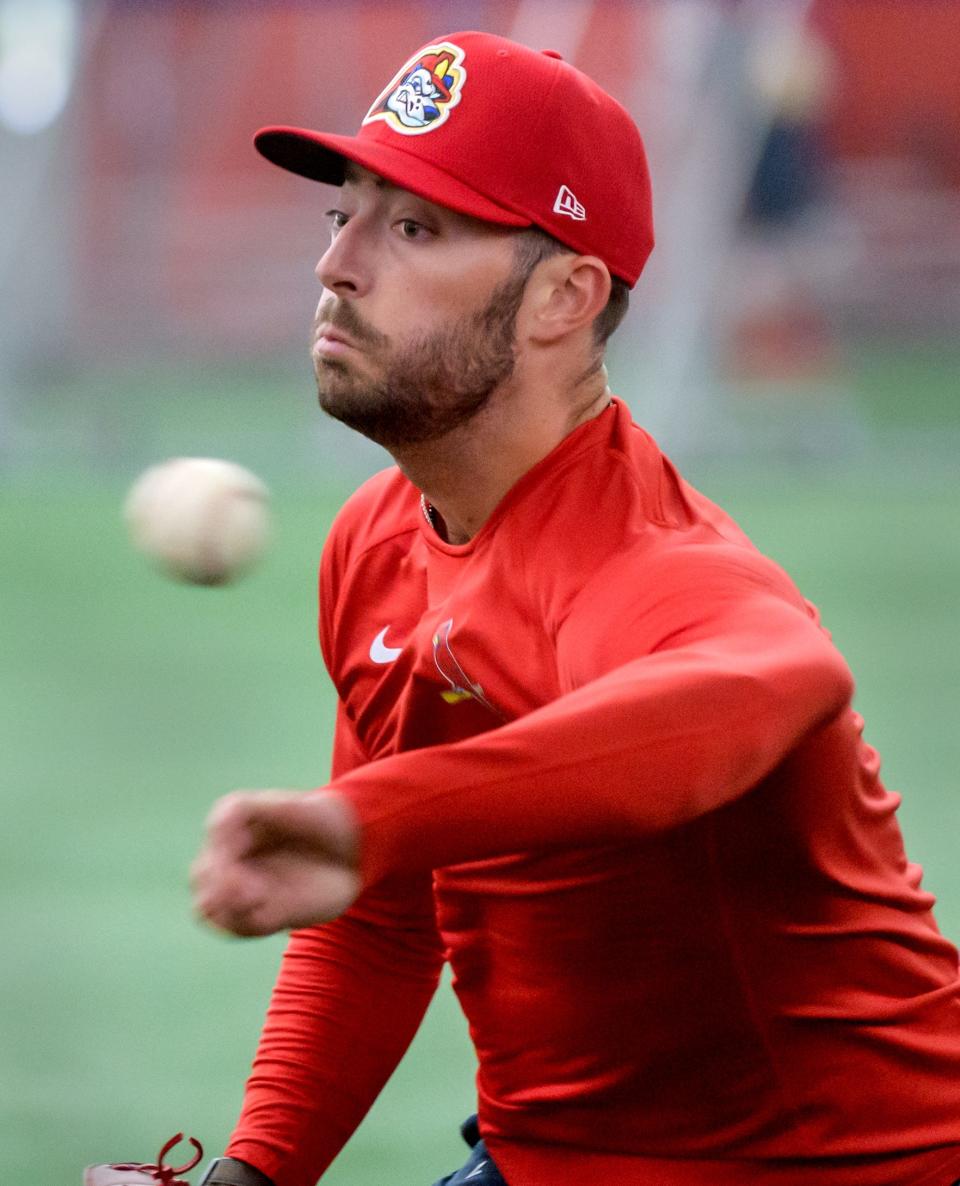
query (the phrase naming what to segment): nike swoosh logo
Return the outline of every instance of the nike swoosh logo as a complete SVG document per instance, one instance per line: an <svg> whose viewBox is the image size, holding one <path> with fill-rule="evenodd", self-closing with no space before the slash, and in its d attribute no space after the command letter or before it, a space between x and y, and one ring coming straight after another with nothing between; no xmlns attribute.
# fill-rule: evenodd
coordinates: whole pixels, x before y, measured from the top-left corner
<svg viewBox="0 0 960 1186"><path fill-rule="evenodd" d="M484 1167L488 1164L488 1159L486 1159L481 1162L469 1173L465 1176L465 1180L478 1176L482 1171Z"/></svg>
<svg viewBox="0 0 960 1186"><path fill-rule="evenodd" d="M393 662L398 658L402 650L401 646L396 648L387 646L385 641L386 635L390 627L386 626L378 633L371 644L369 652L370 659L377 664L388 664Z"/></svg>

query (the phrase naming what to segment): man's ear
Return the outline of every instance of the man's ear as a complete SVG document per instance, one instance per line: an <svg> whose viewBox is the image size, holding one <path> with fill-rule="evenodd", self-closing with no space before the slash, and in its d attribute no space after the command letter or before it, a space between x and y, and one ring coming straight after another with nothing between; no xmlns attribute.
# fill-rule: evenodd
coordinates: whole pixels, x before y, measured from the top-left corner
<svg viewBox="0 0 960 1186"><path fill-rule="evenodd" d="M603 261L594 256L561 254L550 257L539 266L528 285L527 322L526 328L530 339L545 344L555 341L593 322L606 305L611 291L610 273Z"/></svg>

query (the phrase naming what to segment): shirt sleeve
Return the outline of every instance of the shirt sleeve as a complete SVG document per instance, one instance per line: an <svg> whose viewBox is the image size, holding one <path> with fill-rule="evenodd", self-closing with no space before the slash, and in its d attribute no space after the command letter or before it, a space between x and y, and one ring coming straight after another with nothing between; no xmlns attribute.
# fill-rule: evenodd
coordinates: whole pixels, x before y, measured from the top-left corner
<svg viewBox="0 0 960 1186"><path fill-rule="evenodd" d="M439 867L520 851L615 841L679 826L719 807L757 785L809 733L844 709L853 693L847 666L785 575L759 555L733 548L704 557L680 551L643 572L639 583L635 567L601 572L577 599L557 631L557 667L571 690L541 708L477 738L385 758L334 780L332 787L350 798L362 822L362 874L367 885L388 874Z"/></svg>
<svg viewBox="0 0 960 1186"><path fill-rule="evenodd" d="M350 1137L402 1057L419 1026L437 984L443 958L435 923L430 872L419 871L389 876L363 894L351 910L330 924L293 932L285 952L246 1089L241 1115L226 1152L255 1166L279 1186L312 1186ZM340 776L367 761L348 719L340 711L335 732L333 770Z"/></svg>

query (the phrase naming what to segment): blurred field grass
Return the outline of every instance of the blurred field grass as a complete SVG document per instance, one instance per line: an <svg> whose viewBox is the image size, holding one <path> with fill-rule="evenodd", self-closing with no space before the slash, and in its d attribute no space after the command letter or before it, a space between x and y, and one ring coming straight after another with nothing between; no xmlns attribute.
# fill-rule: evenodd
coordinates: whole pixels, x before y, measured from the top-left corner
<svg viewBox="0 0 960 1186"><path fill-rule="evenodd" d="M233 1120L283 941L229 942L201 930L191 919L185 875L210 801L233 786L309 786L324 781L333 704L315 642L315 565L331 517L354 481L357 464L333 450L317 454L308 408L286 402L290 387L251 375L205 402L155 379L150 398L130 407L118 382L91 429L89 411L104 402L104 390L65 385L21 421L36 464L12 469L1 483L0 745L5 779L0 848L3 1037L0 1041L0 1172L5 1182L77 1183L84 1163L119 1158L153 1158L162 1141L181 1127L218 1152ZM845 467L700 466L690 477L725 506L817 603L857 676L868 737L884 757L887 784L905 792L901 818L912 858L924 864L946 933L960 938L960 880L954 855L960 822L958 779L960 489L950 465L907 467L883 452ZM275 488L276 535L264 565L234 589L196 590L165 582L128 549L118 511L127 483L143 463L176 452L215 452L255 466ZM425 1185L462 1159L455 1126L472 1105L472 1060L459 1014L446 986L407 1060L327 1180L332 1186ZM902 390L928 390L923 369L906 361L894 375ZM946 364L930 380L949 385Z"/></svg>
<svg viewBox="0 0 960 1186"><path fill-rule="evenodd" d="M3 1041L0 1116L0 1174L6 1182L71 1182L88 1161L154 1156L161 1141L182 1127L218 1150L232 1122L283 942L231 943L199 928L191 917L185 876L213 797L234 786L315 786L327 771L331 698L316 648L314 571L317 551L335 507L334 498L287 495L280 499L269 561L241 586L217 590L185 588L163 580L127 548L118 512L124 488L116 482L4 491L3 683L0 710L5 781L2 845ZM425 1176L459 1155L454 1125L472 1098L469 1057L447 998L421 1045L427 1075L393 1084L394 1105L380 1111L377 1139L356 1161L364 1175L406 1158ZM359 1181L347 1158L333 1182ZM422 1156L408 1144L411 1131L423 1138Z"/></svg>

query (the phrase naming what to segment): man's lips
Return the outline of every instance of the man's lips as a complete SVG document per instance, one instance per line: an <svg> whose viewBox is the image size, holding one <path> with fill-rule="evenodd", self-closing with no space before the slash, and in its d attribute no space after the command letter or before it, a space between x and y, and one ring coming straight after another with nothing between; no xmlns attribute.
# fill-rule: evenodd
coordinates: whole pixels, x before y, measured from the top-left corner
<svg viewBox="0 0 960 1186"><path fill-rule="evenodd" d="M314 339L314 351L334 355L343 353L349 350L355 350L359 348L356 342L340 330L327 324L319 326Z"/></svg>

